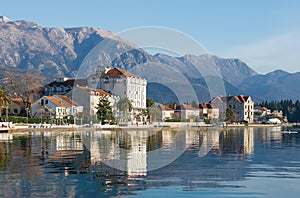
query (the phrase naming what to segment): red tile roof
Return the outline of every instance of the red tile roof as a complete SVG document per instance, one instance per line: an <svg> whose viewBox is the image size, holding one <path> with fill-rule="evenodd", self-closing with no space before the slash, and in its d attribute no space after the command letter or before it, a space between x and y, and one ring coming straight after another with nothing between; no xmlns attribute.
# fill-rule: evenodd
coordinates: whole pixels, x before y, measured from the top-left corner
<svg viewBox="0 0 300 198"><path fill-rule="evenodd" d="M173 109L165 105L161 104L158 105L158 106L161 110L168 111L173 111Z"/></svg>
<svg viewBox="0 0 300 198"><path fill-rule="evenodd" d="M111 78L115 78L119 76L124 75L128 77L140 78L140 77L126 71L119 68L114 68L112 69L111 69L106 73L101 76L101 78L107 77Z"/></svg>
<svg viewBox="0 0 300 198"><path fill-rule="evenodd" d="M219 96L211 100L210 102L217 98L219 98L223 103L224 101L224 103L229 101L233 99L237 100L238 102L243 103L247 102L247 100L248 100L250 96L239 95L237 96Z"/></svg>
<svg viewBox="0 0 300 198"><path fill-rule="evenodd" d="M61 99L65 101L63 102L69 103L70 105L77 106L81 106L79 104L74 101L70 98L66 96L62 95L58 95L56 96L60 98Z"/></svg>
<svg viewBox="0 0 300 198"><path fill-rule="evenodd" d="M13 102L19 104L23 104L24 103L22 99L23 98L10 98L11 102Z"/></svg>
<svg viewBox="0 0 300 198"><path fill-rule="evenodd" d="M68 105L64 102L62 101L64 100L61 100L53 96L44 96L44 98L45 98L56 105L57 106L62 107L66 107L67 109Z"/></svg>
<svg viewBox="0 0 300 198"><path fill-rule="evenodd" d="M256 106L253 108L257 110L267 111L268 109L266 107Z"/></svg>
<svg viewBox="0 0 300 198"><path fill-rule="evenodd" d="M217 108L215 106L209 103L201 103L203 104L199 104L199 108L202 109L207 109L205 108L209 109L212 109Z"/></svg>
<svg viewBox="0 0 300 198"><path fill-rule="evenodd" d="M175 109L178 110L197 110L197 109L190 106L186 104L183 104L179 106Z"/></svg>
<svg viewBox="0 0 300 198"><path fill-rule="evenodd" d="M95 92L99 94L100 96L104 95L109 96L113 95L112 94L103 90L95 89L94 89L87 87L77 86L78 88L84 91L91 93L91 92Z"/></svg>

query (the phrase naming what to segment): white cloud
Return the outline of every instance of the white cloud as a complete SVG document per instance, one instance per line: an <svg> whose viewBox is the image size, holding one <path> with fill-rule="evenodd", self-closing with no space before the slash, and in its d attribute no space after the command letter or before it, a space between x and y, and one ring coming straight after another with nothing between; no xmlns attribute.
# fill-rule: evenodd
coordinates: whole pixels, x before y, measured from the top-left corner
<svg viewBox="0 0 300 198"><path fill-rule="evenodd" d="M300 32L295 32L287 34L269 38L256 43L240 45L232 48L225 53L226 56L237 57L244 61L252 68L256 71L260 73L266 73L272 71L276 69L281 69L285 70L289 72L300 72Z"/></svg>

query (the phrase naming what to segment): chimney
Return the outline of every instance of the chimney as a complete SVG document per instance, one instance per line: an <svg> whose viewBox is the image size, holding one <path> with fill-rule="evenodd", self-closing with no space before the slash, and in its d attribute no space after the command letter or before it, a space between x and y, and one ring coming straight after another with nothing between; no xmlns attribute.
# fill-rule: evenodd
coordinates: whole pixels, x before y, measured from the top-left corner
<svg viewBox="0 0 300 198"><path fill-rule="evenodd" d="M111 67L107 66L105 68L105 75L110 69L111 71Z"/></svg>

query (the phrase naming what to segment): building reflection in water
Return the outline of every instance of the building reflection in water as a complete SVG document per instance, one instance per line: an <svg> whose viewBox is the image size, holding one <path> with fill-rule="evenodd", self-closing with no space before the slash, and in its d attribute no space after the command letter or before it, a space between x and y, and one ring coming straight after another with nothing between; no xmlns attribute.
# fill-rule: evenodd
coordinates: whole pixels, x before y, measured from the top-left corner
<svg viewBox="0 0 300 198"><path fill-rule="evenodd" d="M274 129L267 129L242 128L222 131L214 130L201 131L195 130L188 130L176 131L170 130L148 131L126 131L122 130L112 131L96 131L53 133L33 133L25 135L0 134L0 165L1 171L11 172L15 175L2 175L6 183L6 189L1 190L0 193L14 196L13 191L19 192L15 196L27 196L23 188L27 186L32 191L31 195L45 191L44 195L59 195L70 196L78 194L79 185L83 189L81 178L72 176L82 174L87 175L86 180L98 181L92 184L86 182L86 188L95 185L104 196L114 196L127 195L139 190L166 185L182 185L189 189L206 186L205 180L215 180L215 184L221 181L242 179L246 176L245 162L240 159L247 157L251 158L255 150L254 142L260 142L264 145L283 141L283 135ZM170 153L182 148L186 151L176 160L159 169L151 171L151 152L161 149L163 154ZM57 186L57 182L63 184L68 177L71 184ZM115 167L122 166L121 170L108 166L109 162ZM39 182L51 185L40 187ZM174 181L170 178L179 178ZM236 156L233 160L231 156ZM221 162L220 157L223 157Z"/></svg>

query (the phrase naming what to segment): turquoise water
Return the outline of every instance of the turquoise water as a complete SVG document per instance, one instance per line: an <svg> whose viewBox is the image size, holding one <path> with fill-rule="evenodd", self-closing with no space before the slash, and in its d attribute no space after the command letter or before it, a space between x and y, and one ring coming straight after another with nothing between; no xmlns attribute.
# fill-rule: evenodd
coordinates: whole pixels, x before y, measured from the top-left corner
<svg viewBox="0 0 300 198"><path fill-rule="evenodd" d="M16 135L0 134L0 197L140 197L201 197L298 197L300 190L300 134L282 134L280 128L246 128L223 131L172 130L140 131L95 131L56 133L47 132L22 134Z"/></svg>

